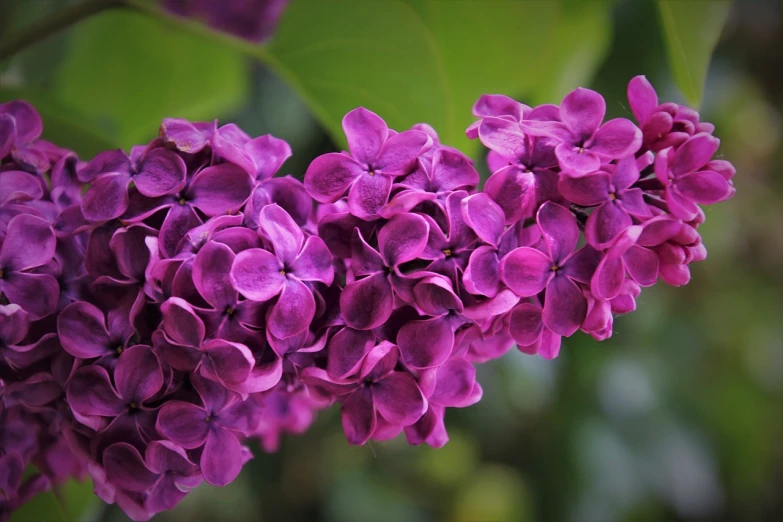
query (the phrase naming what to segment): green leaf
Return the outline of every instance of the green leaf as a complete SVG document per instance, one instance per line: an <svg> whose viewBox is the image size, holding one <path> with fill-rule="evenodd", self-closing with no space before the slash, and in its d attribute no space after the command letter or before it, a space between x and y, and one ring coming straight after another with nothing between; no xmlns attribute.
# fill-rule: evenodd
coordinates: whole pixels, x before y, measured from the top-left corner
<svg viewBox="0 0 783 522"><path fill-rule="evenodd" d="M661 17L669 64L677 84L688 102L698 108L701 102L708 68L713 51L718 41L731 6L731 0L713 0L709 1L691 0L658 0L658 6Z"/></svg>
<svg viewBox="0 0 783 522"><path fill-rule="evenodd" d="M422 121L432 124L445 142L471 152L478 147L464 136L464 130L472 121L471 106L482 93L502 93L525 99L556 99L564 91L587 82L605 52L611 29L609 21L611 4L607 2L588 2L573 14L559 2L516 2L493 0L478 2L445 2L441 0L389 0L382 2L369 2L365 0L342 0L335 2L301 0L290 3L273 42L259 53L283 78L296 89L337 142L345 146L340 121L346 112L361 105L380 114L392 128L400 130ZM562 67L574 68L563 76Z"/></svg>
<svg viewBox="0 0 783 522"><path fill-rule="evenodd" d="M244 99L247 89L247 70L244 58L236 51L186 31L175 31L146 14L125 10L113 10L90 18L74 27L68 51L56 75L52 96L64 106L78 114L85 120L85 125L101 132L110 140L127 147L153 138L162 117L182 117L195 120L212 119L239 106Z"/></svg>

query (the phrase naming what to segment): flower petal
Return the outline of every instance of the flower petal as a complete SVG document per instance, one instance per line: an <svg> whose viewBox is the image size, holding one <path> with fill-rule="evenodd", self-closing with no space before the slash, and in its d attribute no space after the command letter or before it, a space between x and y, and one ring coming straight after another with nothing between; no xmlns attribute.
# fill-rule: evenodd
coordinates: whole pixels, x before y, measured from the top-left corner
<svg viewBox="0 0 783 522"><path fill-rule="evenodd" d="M528 217L532 217L536 202L535 179L533 173L515 165L510 165L497 171L488 178L484 186L484 192L499 205L505 215L505 223L510 225Z"/></svg>
<svg viewBox="0 0 783 522"><path fill-rule="evenodd" d="M234 306L237 301L237 294L232 285L230 275L235 256L229 247L221 243L210 241L201 248L194 260L192 273L193 281L199 293L215 310L222 312L228 307Z"/></svg>
<svg viewBox="0 0 783 522"><path fill-rule="evenodd" d="M0 105L0 113L6 114L10 116L14 119L17 139L16 140L18 144L28 144L40 137L43 129L43 124L40 116L34 107L27 102L22 100L15 100Z"/></svg>
<svg viewBox="0 0 783 522"><path fill-rule="evenodd" d="M578 205L587 206L593 206L598 205L608 200L611 189L612 178L608 174L600 171L595 173L577 177L565 175L560 177L558 184L558 188L561 194L569 201Z"/></svg>
<svg viewBox="0 0 783 522"><path fill-rule="evenodd" d="M500 263L500 278L511 290L521 297L527 297L535 295L542 291L553 276L552 261L547 255L535 249L528 247L519 247L503 257Z"/></svg>
<svg viewBox="0 0 783 522"><path fill-rule="evenodd" d="M139 172L133 177L134 183L141 194L148 197L157 197L178 192L185 186L186 168L184 161L174 152L164 148L157 148L146 153L139 168Z"/></svg>
<svg viewBox="0 0 783 522"><path fill-rule="evenodd" d="M379 272L362 279L347 284L340 296L340 309L346 325L359 330L369 330L384 324L390 315L394 307L392 288L385 273Z"/></svg>
<svg viewBox="0 0 783 522"><path fill-rule="evenodd" d="M707 164L720 146L720 140L717 138L707 133L698 133L687 140L678 148L671 159L669 166L672 173L676 176L680 176L697 170Z"/></svg>
<svg viewBox="0 0 783 522"><path fill-rule="evenodd" d="M163 385L163 373L157 356L148 346L138 345L124 350L120 356L114 371L114 381L120 397L125 400L139 404L157 393Z"/></svg>
<svg viewBox="0 0 783 522"><path fill-rule="evenodd" d="M409 374L402 372L393 372L381 380L372 388L374 403L378 413L389 423L400 426L408 426L419 420L427 409L427 403L423 396L415 379Z"/></svg>
<svg viewBox="0 0 783 522"><path fill-rule="evenodd" d="M114 485L124 490L139 493L144 492L152 486L158 478L158 474L151 471L147 466L138 450L128 443L120 442L111 445L103 451L102 461L107 477Z"/></svg>
<svg viewBox="0 0 783 522"><path fill-rule="evenodd" d="M161 251L167 257L171 258L176 254L178 245L188 231L202 224L201 220L194 210L189 204L172 204L160 229L159 238L159 246Z"/></svg>
<svg viewBox="0 0 783 522"><path fill-rule="evenodd" d="M512 336L519 346L530 346L540 340L544 326L542 320L542 310L540 307L530 303L523 303L516 306L511 313L509 320L509 331Z"/></svg>
<svg viewBox="0 0 783 522"><path fill-rule="evenodd" d="M161 305L161 312L163 316L162 326L167 336L171 338L174 342L185 346L200 347L205 335L205 327L203 322L198 316L192 306L186 301L178 297L171 297Z"/></svg>
<svg viewBox="0 0 783 522"><path fill-rule="evenodd" d="M391 218L388 223L382 227L378 234L379 251L385 261L387 266L392 267L416 259L427 245L429 226L422 216L414 214L399 214Z"/></svg>
<svg viewBox="0 0 783 522"><path fill-rule="evenodd" d="M250 156L256 169L251 174L258 180L266 180L275 175L286 160L291 157L292 153L290 145L285 141L268 134L252 139L244 145L245 152Z"/></svg>
<svg viewBox="0 0 783 522"><path fill-rule="evenodd" d="M589 150L603 159L617 159L626 157L635 154L641 145L642 141L642 131L629 120L622 118L618 118L606 122L595 134L589 145Z"/></svg>
<svg viewBox="0 0 783 522"><path fill-rule="evenodd" d="M375 407L372 394L368 388L359 388L342 402L341 412L342 425L346 436L347 441L351 444L361 445L367 442L375 429L377 421Z"/></svg>
<svg viewBox="0 0 783 522"><path fill-rule="evenodd" d="M373 112L359 106L345 115L342 121L342 126L345 133L352 156L362 163L371 164L378 158L382 147L389 134L388 127L382 118Z"/></svg>
<svg viewBox="0 0 783 522"><path fill-rule="evenodd" d="M249 197L253 188L253 180L244 170L237 166L229 163L226 163L206 168L195 175L187 191L188 195L191 199L191 204L209 216L234 213L238 211Z"/></svg>
<svg viewBox="0 0 783 522"><path fill-rule="evenodd" d="M496 250L489 246L481 246L471 253L467 266L463 273L462 281L467 291L472 294L477 295L483 295L489 297L494 297L499 290L500 282L499 271L500 265Z"/></svg>
<svg viewBox="0 0 783 522"><path fill-rule="evenodd" d="M8 224L4 241L0 249L0 268L20 271L44 265L50 261L55 254L56 239L48 221L29 214L20 214L11 219Z"/></svg>
<svg viewBox="0 0 783 522"><path fill-rule="evenodd" d="M525 136L522 132L518 123L504 118L492 117L485 117L481 122L479 128L479 137L483 145L507 159L518 161L526 155L527 147L527 140Z"/></svg>
<svg viewBox="0 0 783 522"><path fill-rule="evenodd" d="M372 332L356 330L346 327L337 332L329 341L327 345L328 356L326 369L329 376L337 380L342 380L358 371L365 356L375 344L375 336Z"/></svg>
<svg viewBox="0 0 783 522"><path fill-rule="evenodd" d="M382 208L387 204L391 190L392 184L392 177L381 174L365 174L358 177L352 185L348 195L348 202L349 208L352 214L360 219L369 220L375 219Z"/></svg>
<svg viewBox="0 0 783 522"><path fill-rule="evenodd" d="M259 230L269 239L273 246L275 253L287 268L292 264L301 250L304 242L304 236L301 229L286 211L276 204L264 206L260 213Z"/></svg>
<svg viewBox="0 0 783 522"><path fill-rule="evenodd" d="M218 427L209 431L200 461L201 469L206 482L215 486L224 486L234 481L240 473L243 463L241 446L235 435L231 431Z"/></svg>
<svg viewBox="0 0 783 522"><path fill-rule="evenodd" d="M608 201L595 209L588 218L585 227L585 238L589 244L599 249L603 249L607 247L609 243L621 233L633 224L631 217L627 213L622 206L618 204L616 201Z"/></svg>
<svg viewBox="0 0 783 522"><path fill-rule="evenodd" d="M581 289L569 278L565 276L556 277L548 284L542 316L544 324L551 330L559 335L570 336L579 328L587 313L587 303Z"/></svg>
<svg viewBox="0 0 783 522"><path fill-rule="evenodd" d="M716 172L706 171L702 171L691 174L685 175L675 180L675 184L677 189L682 195L699 204L713 204L725 200L732 194L731 190L731 186L725 178Z"/></svg>
<svg viewBox="0 0 783 522"><path fill-rule="evenodd" d="M105 325L104 314L95 306L85 302L77 301L67 306L57 317L57 327L59 338L64 350L75 357L83 359L88 359L98 357L108 353L111 340Z"/></svg>
<svg viewBox="0 0 783 522"><path fill-rule="evenodd" d="M436 404L449 407L458 406L465 402L470 396L473 391L475 382L476 372L474 365L462 358L451 358L437 369L436 382L435 387L432 393L429 397L429 401Z"/></svg>
<svg viewBox="0 0 783 522"><path fill-rule="evenodd" d="M582 148L578 148L566 143L559 143L554 150L559 164L563 172L570 175L577 176L588 174L598 170L601 162L599 157L590 150Z"/></svg>
<svg viewBox="0 0 783 522"><path fill-rule="evenodd" d="M398 176L407 174L413 169L418 157L432 146L432 140L430 136L420 130L408 130L389 137L384 143L379 156L373 166L385 174L391 176Z"/></svg>
<svg viewBox="0 0 783 522"><path fill-rule="evenodd" d="M432 180L439 190L448 190L473 189L479 184L480 178L470 159L459 151L447 149L437 149L433 155L432 174Z"/></svg>
<svg viewBox="0 0 783 522"><path fill-rule="evenodd" d="M435 317L446 315L453 311L461 313L463 309L463 304L457 296L452 287L450 280L442 276L437 275L422 278L413 288L413 293L415 300L416 307L422 312L427 315Z"/></svg>
<svg viewBox="0 0 783 522"><path fill-rule="evenodd" d="M629 83L627 89L627 95L630 107L636 119L640 124L644 124L658 105L658 97L653 87L643 74L633 78Z"/></svg>
<svg viewBox="0 0 783 522"><path fill-rule="evenodd" d="M11 304L17 304L26 310L33 320L40 319L56 311L60 287L57 281L53 276L46 274L22 273L12 273L5 276L2 286L5 296Z"/></svg>
<svg viewBox="0 0 783 522"><path fill-rule="evenodd" d="M248 299L262 302L271 299L280 293L287 278L280 272L283 268L280 262L276 256L265 250L254 248L239 253L236 257L232 266L230 276L233 287Z"/></svg>
<svg viewBox="0 0 783 522"><path fill-rule="evenodd" d="M202 408L193 404L177 400L172 400L163 405L159 412L156 425L157 429L163 436L187 449L193 449L201 447L206 440L209 430L209 424L207 420L208 413Z"/></svg>
<svg viewBox="0 0 783 522"><path fill-rule="evenodd" d="M111 383L109 375L103 367L94 365L80 368L71 376L66 389L66 395L69 406L77 413L81 415L114 417L126 411L127 405L125 401L118 396Z"/></svg>
<svg viewBox="0 0 783 522"><path fill-rule="evenodd" d="M202 349L209 358L210 366L209 370L214 373L221 383L231 388L241 385L249 376L255 364L255 359L249 349L244 345L227 341L222 339L211 339L203 344Z"/></svg>
<svg viewBox="0 0 783 522"><path fill-rule="evenodd" d="M589 139L598 129L605 115L606 107L604 98L598 93L592 90L579 87L566 95L560 104L560 115L562 122L566 124L573 134L583 141Z"/></svg>
<svg viewBox="0 0 783 522"><path fill-rule="evenodd" d="M129 199L128 188L129 176L123 173L111 172L102 175L91 182L89 188L83 197L81 204L82 212L85 219L94 222L105 222L120 217L129 208Z"/></svg>
<svg viewBox="0 0 783 522"><path fill-rule="evenodd" d="M366 173L365 167L349 156L339 153L329 153L317 157L309 166L305 174L304 183L306 189L312 198L321 203L331 203L341 198L355 180Z"/></svg>
<svg viewBox="0 0 783 522"><path fill-rule="evenodd" d="M419 369L435 367L444 363L451 354L454 343L454 332L448 318L434 318L421 320L410 321L401 328L397 336L397 341L403 361L412 368Z"/></svg>
<svg viewBox="0 0 783 522"><path fill-rule="evenodd" d="M629 276L641 286L653 286L657 281L659 269L659 260L657 255L652 250L636 245L634 245L627 251L623 257L624 264Z"/></svg>
<svg viewBox="0 0 783 522"><path fill-rule="evenodd" d="M497 246L500 236L503 232L505 227L505 215L501 207L486 193L477 193L462 200L461 204L462 216L465 222L476 234L481 240L493 246Z"/></svg>
<svg viewBox="0 0 783 522"><path fill-rule="evenodd" d="M269 331L276 337L283 339L293 336L307 329L312 321L315 313L315 301L311 290L304 283L293 277L288 277L284 285L278 300L273 306L268 321Z"/></svg>
<svg viewBox="0 0 783 522"><path fill-rule="evenodd" d="M574 250L577 245L580 235L575 216L567 208L552 202L547 202L539 208L536 219L542 233L543 238L551 257L555 264L560 265Z"/></svg>

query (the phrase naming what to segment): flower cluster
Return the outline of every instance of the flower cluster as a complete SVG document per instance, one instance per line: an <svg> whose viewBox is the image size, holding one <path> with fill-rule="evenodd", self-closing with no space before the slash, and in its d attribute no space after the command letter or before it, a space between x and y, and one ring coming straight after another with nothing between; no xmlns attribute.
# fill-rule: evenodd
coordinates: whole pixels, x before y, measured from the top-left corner
<svg viewBox="0 0 783 522"><path fill-rule="evenodd" d="M466 131L487 146L491 175L479 192L480 178L470 158L443 143L426 123L396 133L377 115L361 107L348 113L343 121L349 152L325 154L312 161L303 180L275 175L292 152L286 143L271 136L252 138L235 126L164 119L158 137L146 145L100 153L88 163L40 139L41 119L26 102L0 105L0 494L0 519L32 494L68 477L90 475L97 495L139 521L173 507L200 482L221 486L233 481L251 455L246 442L255 439L268 451L276 450L281 434L304 432L320 409L339 403L345 435L353 445L405 435L409 443L440 447L449 440L444 421L447 408L471 406L481 398L475 365L500 356L516 344L525 353L556 357L563 337L582 330L601 340L611 336L613 315L632 311L641 288L662 280L677 286L689 281L689 263L706 257L697 229L705 217L698 206L731 197L733 169L728 162L712 159L719 142L694 111L671 103L658 104L655 92L642 76L629 85L629 101L640 128L626 118L604 122L605 100L592 90L576 89L560 104L530 108L501 95L482 96L473 109L478 121ZM29 463L41 472L22 483L21 475Z"/></svg>

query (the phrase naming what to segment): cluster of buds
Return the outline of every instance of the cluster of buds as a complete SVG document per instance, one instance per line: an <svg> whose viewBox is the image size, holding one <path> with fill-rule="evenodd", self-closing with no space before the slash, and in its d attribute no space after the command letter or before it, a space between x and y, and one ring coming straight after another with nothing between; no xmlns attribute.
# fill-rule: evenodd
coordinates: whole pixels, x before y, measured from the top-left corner
<svg viewBox="0 0 783 522"><path fill-rule="evenodd" d="M479 175L469 157L441 143L434 129L423 123L401 132L392 131L378 115L359 107L342 120L350 151L321 155L311 163L302 180L274 176L292 152L285 142L268 135L252 139L236 126L165 119L157 139L129 151L105 151L86 163L40 139L41 120L29 104L14 102L0 106L0 465L0 517L37 492L68 477L90 475L101 500L117 504L135 521L172 508L201 481L222 487L235 479L251 454L245 443L256 438L267 452L276 450L282 434L304 432L319 410L339 403L345 436L352 445L404 435L410 443L440 447L448 441L444 418L447 408L470 406L482 397L474 365L499 357L513 347L548 358L557 357L562 339L581 329L599 340L611 336L614 315L632 311L641 288L661 279L676 286L689 281L689 263L706 257L697 229L705 217L698 206L730 198L734 169L725 161L712 159L719 142L694 111L671 103L658 104L654 89L640 76L629 85L629 101L641 129L625 118L604 122L605 100L592 90L576 89L560 104L531 108L501 95L482 96L473 109L478 121L466 131L489 148L488 163L492 173L481 192ZM41 472L22 483L21 474L29 463Z"/></svg>

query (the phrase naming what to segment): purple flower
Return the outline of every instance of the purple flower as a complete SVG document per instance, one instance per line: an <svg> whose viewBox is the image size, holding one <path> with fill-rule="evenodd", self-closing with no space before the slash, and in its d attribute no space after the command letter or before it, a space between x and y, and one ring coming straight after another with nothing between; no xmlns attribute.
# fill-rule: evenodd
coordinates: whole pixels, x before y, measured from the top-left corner
<svg viewBox="0 0 783 522"><path fill-rule="evenodd" d="M338 394L341 398L342 423L348 442L352 444L364 444L371 438L388 438L397 434L405 427L417 422L427 409L427 402L413 377L408 372L394 371L400 356L396 346L388 342L384 341L367 352L354 379L345 381L335 381L328 376L325 371L314 367L305 369L302 376L305 381L313 385L323 387Z"/></svg>
<svg viewBox="0 0 783 522"><path fill-rule="evenodd" d="M660 152L655 161L655 175L664 186L664 198L670 211L677 217L686 221L694 219L699 213L697 204L713 204L729 198L733 193L733 189L725 176L710 170L703 170L717 150L720 144L718 139L706 133L699 133L688 139L678 149L669 148Z"/></svg>
<svg viewBox="0 0 783 522"><path fill-rule="evenodd" d="M501 260L500 270L501 278L509 288L521 297L533 296L546 289L546 294L542 315L544 324L556 334L569 336L577 330L586 316L587 304L579 283L588 284L601 255L591 247L586 246L574 252L579 238L579 230L574 216L564 207L550 202L543 205L537 213L537 222L542 234L543 251L529 247L521 247L512 251Z"/></svg>
<svg viewBox="0 0 783 522"><path fill-rule="evenodd" d="M217 128L217 121L209 122L190 122L186 120L178 118L164 118L159 129L159 133L164 142L173 145L178 150L185 153L194 154L199 152L209 145L211 139Z"/></svg>
<svg viewBox="0 0 783 522"><path fill-rule="evenodd" d="M99 154L88 164L78 172L79 181L90 183L90 188L84 196L82 203L82 212L87 220L97 222L105 222L123 215L129 206L129 195L128 188L131 182L142 195L152 198L175 193L179 191L185 186L186 168L184 161L175 153L163 148L156 148L145 153L138 165L134 165L129 157L121 150L106 151Z"/></svg>
<svg viewBox="0 0 783 522"><path fill-rule="evenodd" d="M340 199L348 190L348 203L351 213L359 218L368 220L377 219L377 214L388 201L394 178L411 173L418 157L432 146L432 140L424 131L410 130L400 133L392 133L382 119L374 113L361 107L347 113L343 120L343 128L347 138L350 153L331 153L320 156L310 164L305 175L305 188L315 200L326 204Z"/></svg>
<svg viewBox="0 0 783 522"><path fill-rule="evenodd" d="M642 189L631 187L640 178L636 160L633 156L628 156L617 163L612 172L599 171L593 174L579 177L562 176L558 186L560 191L566 199L578 205L590 207L597 206L592 212L587 220L585 228L585 237L588 243L598 249L605 249L612 240L634 223L632 217L643 220L653 216L644 200Z"/></svg>
<svg viewBox="0 0 783 522"><path fill-rule="evenodd" d="M561 346L561 336L554 332L544 324L542 307L536 303L519 303L509 314L509 332L516 342L520 351L529 354L539 354L542 358L551 359L557 357Z"/></svg>
<svg viewBox="0 0 783 522"><path fill-rule="evenodd" d="M43 128L42 121L39 114L31 105L24 101L18 100L0 104L0 160L10 155L18 165L42 174L49 169L50 163L43 151L35 143L41 135Z"/></svg>
<svg viewBox="0 0 783 522"><path fill-rule="evenodd" d="M8 305L0 305L0 364L5 363L13 370L19 370L28 367L53 355L59 351L60 347L56 334L52 333L46 334L36 341L28 344L23 344L28 334L30 326L29 314L15 303Z"/></svg>
<svg viewBox="0 0 783 522"><path fill-rule="evenodd" d="M528 121L523 127L527 133L539 136L547 136L555 139L560 143L554 148L561 170L576 176L596 171L603 161L618 159L635 153L640 147L642 140L642 132L628 119L617 118L602 124L606 108L605 101L601 95L589 89L579 88L566 95L560 106L560 121Z"/></svg>
<svg viewBox="0 0 783 522"><path fill-rule="evenodd" d="M255 428L257 411L253 411L252 403L239 401L239 396L227 390L219 384L193 374L192 383L201 400L202 405L177 400L169 401L160 408L157 421L157 429L164 437L188 450L203 448L200 459L200 467L205 480L212 485L223 486L231 482L239 475L243 462L243 450L237 437L250 434Z"/></svg>
<svg viewBox="0 0 783 522"><path fill-rule="evenodd" d="M230 275L234 288L247 298L254 301L265 302L277 297L277 301L271 306L268 322L269 331L276 337L282 339L298 334L308 328L315 314L315 300L311 289L305 282L321 282L330 286L334 275L329 251L322 239L316 236L305 237L301 229L279 205L268 205L261 210L258 231L271 243L274 253L258 248L249 249L239 253L234 260Z"/></svg>
<svg viewBox="0 0 783 522"><path fill-rule="evenodd" d="M58 301L59 285L53 276L32 271L52 261L55 252L56 238L48 222L43 219L27 214L21 214L12 218L8 224L6 236L0 248L0 293L5 295L10 303L20 305L34 319L39 319L54 312Z"/></svg>
<svg viewBox="0 0 783 522"><path fill-rule="evenodd" d="M265 135L252 139L234 124L228 124L218 129L211 138L213 152L222 158L243 168L253 179L264 180L271 178L292 154L290 147L287 142L269 135Z"/></svg>
<svg viewBox="0 0 783 522"><path fill-rule="evenodd" d="M400 214L392 218L378 233L378 251L367 244L359 230L355 229L352 245L351 272L356 279L345 285L340 297L340 308L346 325L359 330L369 330L382 325L389 317L394 308L394 299L401 294L405 295L410 283L399 270L400 265L417 259L425 249L428 236L429 226L423 217L413 214Z"/></svg>

